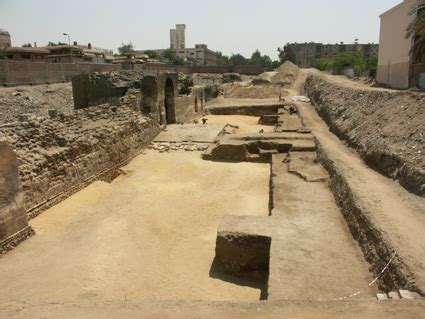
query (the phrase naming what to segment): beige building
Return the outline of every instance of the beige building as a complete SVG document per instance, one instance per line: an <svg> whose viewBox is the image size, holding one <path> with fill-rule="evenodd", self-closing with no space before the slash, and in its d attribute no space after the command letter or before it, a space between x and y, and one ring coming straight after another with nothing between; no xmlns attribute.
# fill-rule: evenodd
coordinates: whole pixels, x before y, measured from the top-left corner
<svg viewBox="0 0 425 319"><path fill-rule="evenodd" d="M21 47L9 47L5 49L5 50L7 57L8 60L20 61L39 62L45 62L46 58L46 56L51 52L48 50L43 48Z"/></svg>
<svg viewBox="0 0 425 319"><path fill-rule="evenodd" d="M185 31L186 25L184 24L176 24L176 29L171 29L170 32L170 48L176 50L180 49L184 49L186 46L185 35Z"/></svg>
<svg viewBox="0 0 425 319"><path fill-rule="evenodd" d="M396 88L405 89L411 86L418 85L420 74L425 72L424 64L413 63L410 52L414 41L412 38L406 38L406 30L409 24L414 18L409 13L414 5L417 4L417 0L404 0L403 2L392 8L381 15L380 42L379 59L377 73L377 82ZM421 2L425 4L425 0Z"/></svg>

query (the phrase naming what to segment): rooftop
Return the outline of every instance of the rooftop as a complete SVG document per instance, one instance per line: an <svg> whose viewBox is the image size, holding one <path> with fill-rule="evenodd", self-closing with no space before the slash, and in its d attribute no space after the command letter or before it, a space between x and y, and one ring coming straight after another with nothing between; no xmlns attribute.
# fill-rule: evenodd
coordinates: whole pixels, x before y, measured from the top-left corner
<svg viewBox="0 0 425 319"><path fill-rule="evenodd" d="M49 54L50 52L50 51L44 48L23 47L9 47L5 49L7 53L34 53L45 54Z"/></svg>

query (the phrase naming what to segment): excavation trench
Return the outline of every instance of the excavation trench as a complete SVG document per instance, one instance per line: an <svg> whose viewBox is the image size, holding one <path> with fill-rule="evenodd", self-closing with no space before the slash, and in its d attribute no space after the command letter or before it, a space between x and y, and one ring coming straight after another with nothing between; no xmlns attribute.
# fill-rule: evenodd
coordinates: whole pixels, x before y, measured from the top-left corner
<svg viewBox="0 0 425 319"><path fill-rule="evenodd" d="M220 161L239 162L261 162L270 164L269 194L269 218L237 217L225 216L219 228L216 245L215 267L221 271L233 276L250 278L263 281L263 288L261 298L278 299L335 299L351 297L358 292L361 298L374 296L378 290L375 286L369 287L368 284L380 273L391 258L393 250L379 244L379 233L366 221L350 207L341 202L341 198L350 198L349 188L341 186L342 178L323 157L323 150L319 147L317 155L314 149L295 145L299 140L292 138L291 143L285 144L282 140L269 142L274 139L266 135L263 140L255 135L241 137L233 136L215 146L204 154L204 159ZM404 264L398 259L394 259L397 266L384 273L377 282L378 289L388 292L395 289L408 288L406 277L407 272L398 268ZM309 282L309 286L300 285L299 282ZM232 138L238 143L229 142ZM373 275L369 271L369 262ZM304 134L301 139L307 139ZM268 150L263 155L262 150ZM359 244L361 251L355 242Z"/></svg>

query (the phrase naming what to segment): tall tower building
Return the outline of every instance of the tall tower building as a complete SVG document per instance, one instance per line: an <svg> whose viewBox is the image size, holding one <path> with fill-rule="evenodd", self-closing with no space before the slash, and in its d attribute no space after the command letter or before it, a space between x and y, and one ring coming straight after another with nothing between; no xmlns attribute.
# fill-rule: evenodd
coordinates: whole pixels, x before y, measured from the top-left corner
<svg viewBox="0 0 425 319"><path fill-rule="evenodd" d="M175 50L176 48L177 50L177 30L175 29L171 29L170 32L170 48Z"/></svg>
<svg viewBox="0 0 425 319"><path fill-rule="evenodd" d="M186 47L185 38L185 31L186 25L184 24L176 24L176 29L171 29L170 32L170 48L173 49L183 49Z"/></svg>

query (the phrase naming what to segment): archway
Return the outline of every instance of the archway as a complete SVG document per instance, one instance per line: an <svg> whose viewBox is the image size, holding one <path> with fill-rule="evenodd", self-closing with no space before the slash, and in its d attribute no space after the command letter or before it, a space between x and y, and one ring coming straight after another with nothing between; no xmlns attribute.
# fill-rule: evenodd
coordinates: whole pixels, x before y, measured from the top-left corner
<svg viewBox="0 0 425 319"><path fill-rule="evenodd" d="M148 114L151 113L157 113L158 118L161 123L161 119L160 112L158 106L158 87L157 82L155 77L148 76L142 79L142 92L143 96L141 108L142 113Z"/></svg>
<svg viewBox="0 0 425 319"><path fill-rule="evenodd" d="M165 83L165 101L164 101L166 121L167 124L171 124L176 123L175 108L175 93L174 86L173 82L171 78L167 78L166 82Z"/></svg>
<svg viewBox="0 0 425 319"><path fill-rule="evenodd" d="M195 97L195 112L198 112L198 99L199 98Z"/></svg>

